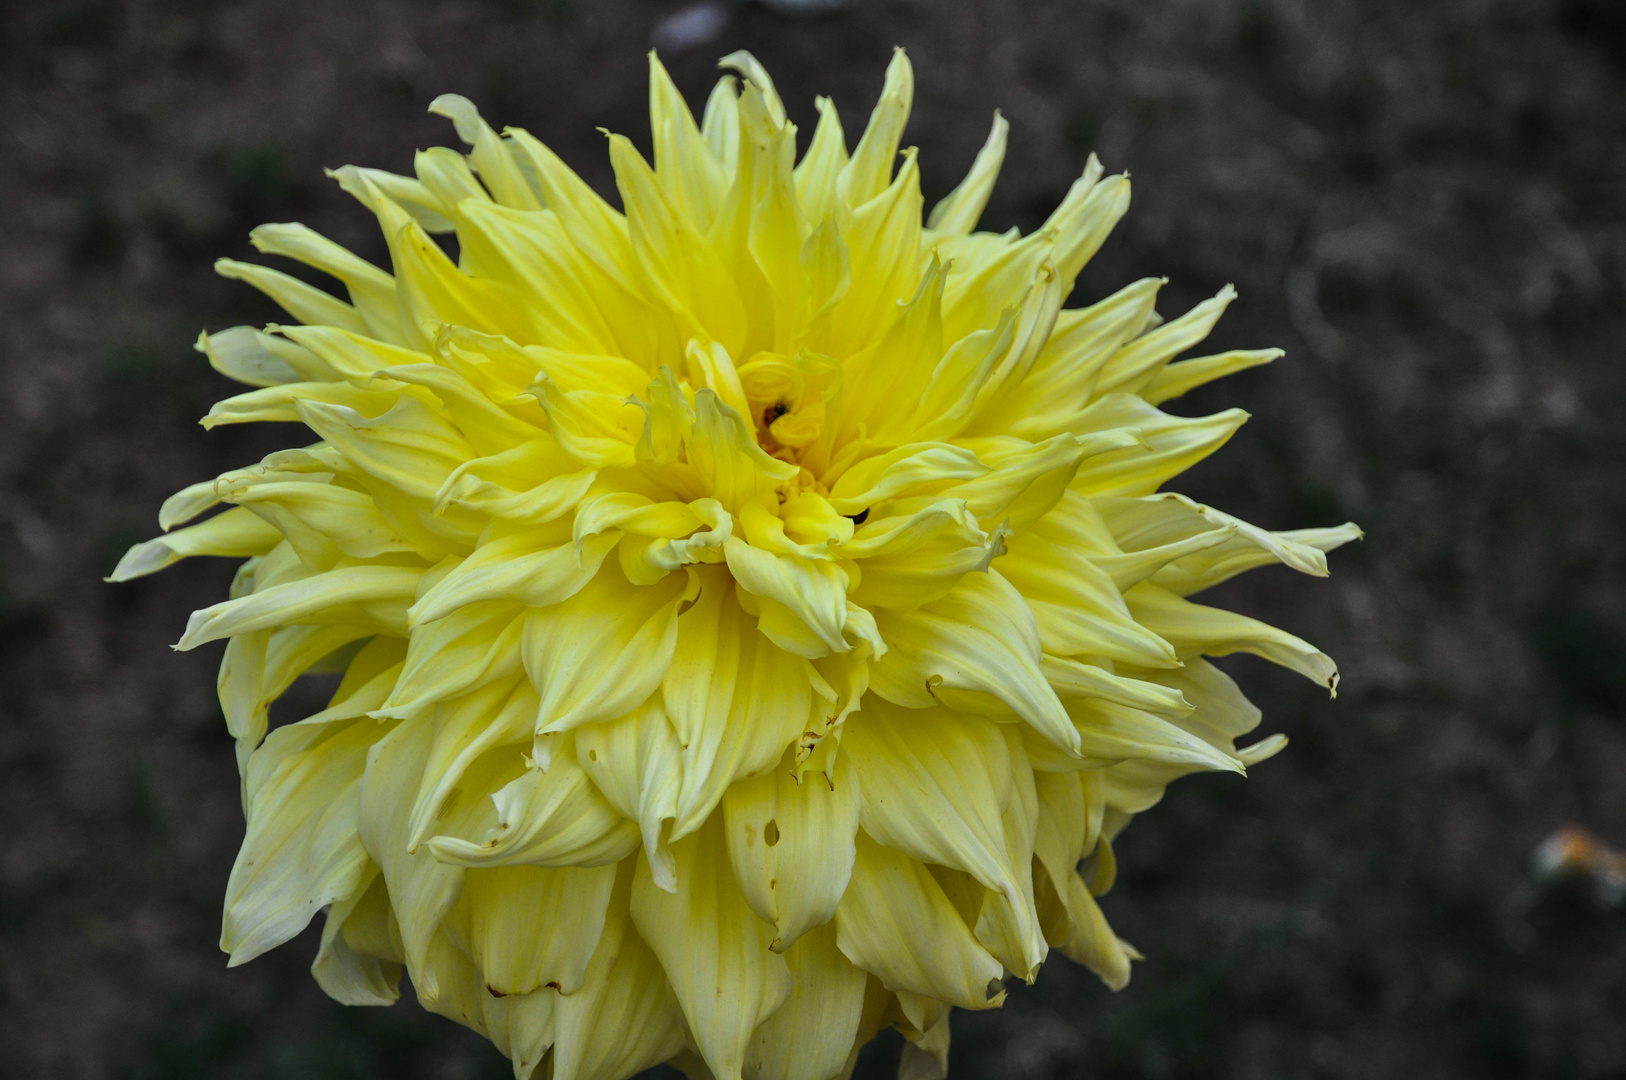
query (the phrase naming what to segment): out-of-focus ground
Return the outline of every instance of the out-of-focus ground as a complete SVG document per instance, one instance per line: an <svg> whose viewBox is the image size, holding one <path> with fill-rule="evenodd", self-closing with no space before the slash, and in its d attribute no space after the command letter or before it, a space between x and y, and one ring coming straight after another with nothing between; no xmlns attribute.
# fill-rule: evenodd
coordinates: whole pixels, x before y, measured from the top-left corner
<svg viewBox="0 0 1626 1080"><path fill-rule="evenodd" d="M1621 1077L1626 1074L1626 920L1575 890L1544 891L1529 882L1529 852L1566 821L1626 842L1626 543L1626 11L1617 0L1090 0L1081 3L858 0L847 12L799 22L752 5L730 13L721 36L669 61L691 99L705 92L716 56L746 46L765 60L805 133L815 92L834 95L850 133L860 130L894 42L908 47L920 80L908 141L921 146L928 203L958 182L999 106L1012 121L1011 155L985 225L1034 227L1094 151L1136 177L1132 212L1080 281L1081 300L1148 273L1170 277L1161 310L1171 315L1234 280L1242 296L1213 339L1216 348L1285 346L1286 359L1194 394L1179 410L1245 406L1254 422L1176 487L1273 529L1360 521L1368 540L1336 554L1327 582L1265 569L1223 588L1222 602L1311 637L1344 665L1338 700L1254 660L1230 665L1293 746L1251 776L1187 779L1124 837L1109 916L1148 957L1118 996L1059 957L1003 1011L956 1018L955 1078ZM443 90L467 93L495 123L525 126L610 191L600 124L646 142L644 53L654 25L680 8L659 0L76 1L7 5L0 21L0 1074L98 1079L502 1077L507 1065L482 1041L416 1009L348 1010L326 1000L306 974L313 934L233 972L216 949L219 900L242 828L232 751L212 696L217 649L171 653L188 612L223 597L231 567L196 563L123 587L100 582L127 544L151 536L162 496L296 439L292 430L200 430L193 421L230 388L189 347L199 331L278 317L256 293L212 275L215 256L253 257L245 233L261 221L300 219L376 260L383 254L373 223L320 173L350 161L408 172L414 148L454 141L450 125L423 110ZM861 1072L880 1077L898 1049L883 1041Z"/></svg>

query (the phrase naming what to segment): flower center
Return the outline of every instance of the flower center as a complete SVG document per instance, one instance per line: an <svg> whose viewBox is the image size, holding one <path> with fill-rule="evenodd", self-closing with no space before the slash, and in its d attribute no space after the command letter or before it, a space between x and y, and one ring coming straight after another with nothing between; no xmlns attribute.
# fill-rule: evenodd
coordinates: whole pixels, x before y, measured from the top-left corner
<svg viewBox="0 0 1626 1080"><path fill-rule="evenodd" d="M758 442L766 452L785 461L799 463L802 451L818 441L824 430L827 402L839 384L839 366L826 357L804 351L793 356L759 351L738 368L740 383L750 407Z"/></svg>

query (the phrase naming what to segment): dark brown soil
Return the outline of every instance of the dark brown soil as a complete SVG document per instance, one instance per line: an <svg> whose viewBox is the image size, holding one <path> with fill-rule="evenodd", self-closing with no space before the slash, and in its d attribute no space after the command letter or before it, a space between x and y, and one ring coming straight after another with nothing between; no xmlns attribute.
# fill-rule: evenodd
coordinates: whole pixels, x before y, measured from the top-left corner
<svg viewBox="0 0 1626 1080"><path fill-rule="evenodd" d="M894 42L909 47L920 81L910 139L921 146L929 202L958 181L998 105L1012 121L1012 154L986 223L1032 227L1060 197L1090 151L1136 175L1135 207L1079 286L1090 299L1142 274L1168 274L1167 313L1235 281L1243 297L1216 335L1217 347L1285 346L1287 359L1205 390L1182 408L1247 407L1255 420L1179 487L1271 528L1362 522L1368 541L1337 554L1329 582L1266 570L1224 588L1223 602L1313 638L1344 664L1337 702L1258 662L1232 666L1293 747L1252 776L1188 779L1125 837L1109 915L1148 958L1119 996L1058 958L1002 1012L958 1018L953 1075L966 1078L1626 1077L1626 915L1530 882L1530 851L1554 826L1573 821L1626 843L1626 458L1626 10L1618 0L1011 0L858 0L848 12L800 22L748 5L718 39L670 62L687 93L704 93L715 56L746 46L763 58L806 131L814 93L833 94L851 131L860 128ZM507 1065L483 1042L413 1007L351 1011L327 1001L306 974L312 935L234 972L215 948L220 897L242 827L231 747L213 700L215 652L171 653L188 612L223 596L231 567L194 564L123 587L100 583L126 544L149 536L163 495L286 443L292 432L199 429L192 422L229 389L189 347L198 330L274 319L269 303L210 272L215 256L251 257L245 233L263 220L302 220L375 259L383 255L369 218L321 175L347 161L408 171L414 148L453 141L450 125L423 110L437 92L463 91L495 122L525 126L608 189L601 125L644 139L644 56L654 23L679 7L655 0L244 0L52 0L0 13L0 978L0 1072L7 1076L147 1079L504 1077ZM863 1067L878 1078L897 1049L883 1041Z"/></svg>

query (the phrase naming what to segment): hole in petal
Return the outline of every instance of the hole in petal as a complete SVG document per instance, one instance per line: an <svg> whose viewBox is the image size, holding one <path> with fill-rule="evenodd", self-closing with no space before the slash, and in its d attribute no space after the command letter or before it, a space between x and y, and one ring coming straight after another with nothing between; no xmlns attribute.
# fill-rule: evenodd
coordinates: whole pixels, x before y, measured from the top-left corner
<svg viewBox="0 0 1626 1080"><path fill-rule="evenodd" d="M773 847L779 842L780 834L777 824L775 820L770 819L763 828L763 835L765 844L769 847Z"/></svg>

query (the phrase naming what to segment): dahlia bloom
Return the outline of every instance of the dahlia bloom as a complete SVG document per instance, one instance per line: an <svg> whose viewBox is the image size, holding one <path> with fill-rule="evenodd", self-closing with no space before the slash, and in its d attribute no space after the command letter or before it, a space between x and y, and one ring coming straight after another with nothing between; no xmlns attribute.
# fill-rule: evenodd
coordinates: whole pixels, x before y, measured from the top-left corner
<svg viewBox="0 0 1626 1080"><path fill-rule="evenodd" d="M393 276L297 223L256 228L256 248L332 274L350 303L272 268L222 260L217 269L273 297L298 324L222 330L197 343L217 370L255 388L217 404L202 423L301 422L320 440L186 488L163 504L164 536L132 548L113 576L124 581L193 555L246 557L226 601L194 613L178 649L226 640L218 690L241 769L247 833L226 892L222 947L238 965L289 939L326 910L315 979L340 1002L389 1004L405 969L423 1005L489 1035L523 1079L616 1080L663 1061L716 1080L822 1080L851 1073L858 1049L886 1025L904 1032L907 1076L944 1075L950 1008L997 1008L1010 976L1031 982L1052 947L1121 988L1137 953L1110 930L1095 899L1113 884L1113 839L1177 777L1198 770L1240 771L1280 749L1280 735L1237 748L1260 715L1207 656L1251 651L1335 688L1335 665L1298 637L1185 597L1264 563L1324 576L1324 552L1359 535L1353 526L1273 534L1160 487L1227 441L1246 415L1170 416L1158 404L1279 353L1243 351L1169 362L1204 338L1233 296L1232 289L1163 324L1150 278L1084 308L1062 308L1077 275L1128 206L1129 182L1091 162L1043 228L1028 236L974 232L1004 154L1007 125L999 118L968 176L924 221L914 150L899 151L913 80L900 51L864 134L851 152L829 100L799 164L793 127L763 67L739 52L697 122L651 55L652 167L623 136L608 136L623 212L613 209L526 131L494 132L463 97L434 102L472 151L424 150L412 178L348 166L332 175L381 221ZM327 709L267 733L269 704L305 672L343 673ZM456 234L455 261L433 236Z"/></svg>

